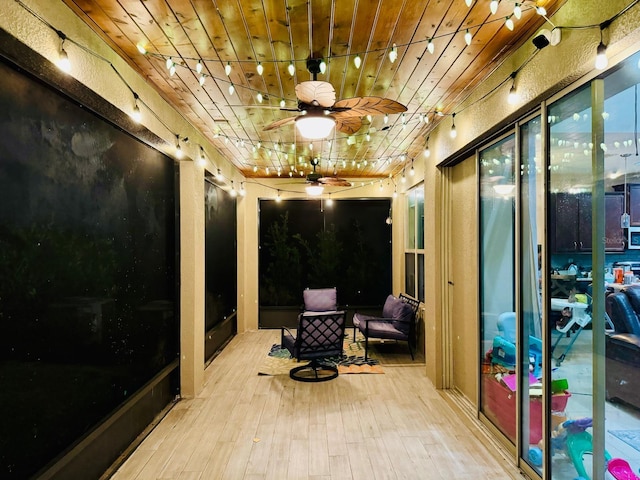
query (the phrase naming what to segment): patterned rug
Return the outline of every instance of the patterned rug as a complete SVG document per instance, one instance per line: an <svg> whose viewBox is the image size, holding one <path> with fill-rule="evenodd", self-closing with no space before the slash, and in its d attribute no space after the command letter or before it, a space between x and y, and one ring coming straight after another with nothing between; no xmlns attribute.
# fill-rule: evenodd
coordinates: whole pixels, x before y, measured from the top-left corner
<svg viewBox="0 0 640 480"><path fill-rule="evenodd" d="M609 433L626 443L635 449L640 451L640 430L609 430Z"/></svg>
<svg viewBox="0 0 640 480"><path fill-rule="evenodd" d="M354 343L352 338L345 338L343 356L326 358L326 362L337 366L340 374L361 374L366 373L383 374L384 372L377 359L369 353L367 361L364 360L364 346L359 340ZM299 362L295 359L290 358L290 354L288 350L280 348L280 345L274 344L271 348L258 371L258 375L288 375L290 370L296 366L303 365L306 361Z"/></svg>

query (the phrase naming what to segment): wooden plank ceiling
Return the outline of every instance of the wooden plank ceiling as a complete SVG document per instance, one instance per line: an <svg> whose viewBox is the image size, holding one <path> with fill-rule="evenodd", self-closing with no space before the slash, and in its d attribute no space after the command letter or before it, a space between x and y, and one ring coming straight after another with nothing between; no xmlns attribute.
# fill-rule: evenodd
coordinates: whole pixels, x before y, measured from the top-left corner
<svg viewBox="0 0 640 480"><path fill-rule="evenodd" d="M448 121L469 91L494 70L496 66L546 22L534 7L543 6L550 16L562 1L499 0L496 14L491 13L489 0L474 0L470 7L462 0L63 0L216 146L246 177L306 176L311 170L311 159L319 159L318 173L362 180L385 178L410 167L411 161L423 153L426 136L438 121ZM338 100L365 95L392 99L408 107L404 114L377 115L362 118L362 127L352 136L334 131L327 139L311 142L298 135L293 122L265 132L269 123L299 114L295 88L298 83L313 79L307 68L308 58L323 58L327 71L316 78L332 84ZM398 59L392 62L388 54L396 43ZM508 16L516 24L513 32L504 25ZM171 76L166 64L169 58L175 65L175 73ZM474 36L469 46L464 39L467 30ZM523 12L519 20L513 14L517 4ZM197 70L198 60L202 65L203 85ZM197 156L197 146L189 146L191 157ZM357 55L362 62L358 69L353 62ZM291 62L295 68L293 76L287 71ZM148 53L142 55L137 46L143 46ZM279 109L282 101L289 111ZM146 114L141 96L141 113ZM258 74L258 61L264 70Z"/></svg>

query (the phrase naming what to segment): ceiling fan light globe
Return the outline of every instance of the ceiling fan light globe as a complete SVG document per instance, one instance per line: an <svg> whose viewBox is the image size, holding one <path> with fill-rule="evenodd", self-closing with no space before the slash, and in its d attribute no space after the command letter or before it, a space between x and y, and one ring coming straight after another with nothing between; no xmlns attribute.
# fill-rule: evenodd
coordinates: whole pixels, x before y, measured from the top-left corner
<svg viewBox="0 0 640 480"><path fill-rule="evenodd" d="M301 135L306 139L315 140L323 139L330 135L335 125L335 120L330 116L324 115L320 116L314 115L303 115L295 119L296 127Z"/></svg>
<svg viewBox="0 0 640 480"><path fill-rule="evenodd" d="M310 184L305 187L305 189L308 195L313 196L318 196L322 194L324 189L323 185L317 184Z"/></svg>

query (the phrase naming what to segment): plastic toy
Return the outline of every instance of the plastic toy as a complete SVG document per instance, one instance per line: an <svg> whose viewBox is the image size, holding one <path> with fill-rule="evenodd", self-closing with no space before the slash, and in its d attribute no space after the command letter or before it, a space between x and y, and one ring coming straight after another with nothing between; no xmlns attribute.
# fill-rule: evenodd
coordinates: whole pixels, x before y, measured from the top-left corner
<svg viewBox="0 0 640 480"><path fill-rule="evenodd" d="M584 467L583 458L584 453L593 453L592 435L585 430L592 426L592 418L581 418L583 419L569 420L563 422L553 431L551 441L551 455L563 450L572 462L579 476L587 480L591 480ZM610 455L606 450L604 453L606 461L612 460ZM628 480L635 480L632 476ZM625 476L621 478L626 480Z"/></svg>
<svg viewBox="0 0 640 480"><path fill-rule="evenodd" d="M617 480L640 480L640 479L632 470L629 464L626 460L619 458L612 458L608 463L607 468L610 474Z"/></svg>

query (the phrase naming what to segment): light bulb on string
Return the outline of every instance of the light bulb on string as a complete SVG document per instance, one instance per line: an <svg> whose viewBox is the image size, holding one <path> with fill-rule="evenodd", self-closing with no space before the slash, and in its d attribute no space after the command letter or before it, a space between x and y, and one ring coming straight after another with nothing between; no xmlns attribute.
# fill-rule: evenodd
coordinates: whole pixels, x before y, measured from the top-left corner
<svg viewBox="0 0 640 480"><path fill-rule="evenodd" d="M291 75L289 76L294 76L295 72L295 67L293 62L290 62L287 68L288 72Z"/></svg>
<svg viewBox="0 0 640 480"><path fill-rule="evenodd" d="M406 183L405 169L404 171L404 168L402 172L401 181L402 183Z"/></svg>
<svg viewBox="0 0 640 480"><path fill-rule="evenodd" d="M262 103L263 101L263 96L259 91L256 96L256 100L257 98L258 103Z"/></svg>
<svg viewBox="0 0 640 480"><path fill-rule="evenodd" d="M508 96L508 103L512 105L516 104L519 100L519 94L518 94L515 82L516 76L516 72L511 73L512 83Z"/></svg>
<svg viewBox="0 0 640 480"><path fill-rule="evenodd" d="M359 69L361 65L362 61L360 56L358 55L356 55L353 61L356 68Z"/></svg>
<svg viewBox="0 0 640 480"><path fill-rule="evenodd" d="M467 45L471 45L472 40L472 36L471 32L467 29L465 34L464 37L465 41Z"/></svg>
<svg viewBox="0 0 640 480"><path fill-rule="evenodd" d="M137 100L138 98L137 94L134 94L135 101L131 117L136 123L140 123L142 119L141 111L140 111Z"/></svg>
<svg viewBox="0 0 640 480"><path fill-rule="evenodd" d="M428 158L429 158L431 154L429 146L429 138L427 138L426 141L424 152L423 152L425 157Z"/></svg>
<svg viewBox="0 0 640 480"><path fill-rule="evenodd" d="M176 147L175 154L177 159L182 159L183 157L183 152L180 143L179 135L176 135Z"/></svg>
<svg viewBox="0 0 640 480"><path fill-rule="evenodd" d="M225 67L225 74L228 76L230 76L231 70L232 70L231 65L228 61Z"/></svg>
<svg viewBox="0 0 640 480"><path fill-rule="evenodd" d="M546 9L542 6L537 6L536 9L536 13L541 16L546 16L547 14L547 13Z"/></svg>
<svg viewBox="0 0 640 480"><path fill-rule="evenodd" d="M325 61L323 60L321 60L319 66L320 72L321 74L325 74L326 73L327 65Z"/></svg>
<svg viewBox="0 0 640 480"><path fill-rule="evenodd" d="M240 188L239 193L241 197L247 196L246 195L246 191L244 186L244 182L241 182L240 184Z"/></svg>
<svg viewBox="0 0 640 480"><path fill-rule="evenodd" d="M411 166L409 173L410 176L414 176L415 175L415 171L413 163L413 161L412 159Z"/></svg>
<svg viewBox="0 0 640 480"><path fill-rule="evenodd" d="M522 9L520 4L519 3L515 3L513 14L518 20L521 19L522 13Z"/></svg>
<svg viewBox="0 0 640 480"><path fill-rule="evenodd" d="M202 86L203 86L206 80L206 78L204 74L201 74L199 78L199 85Z"/></svg>
<svg viewBox="0 0 640 480"><path fill-rule="evenodd" d="M507 16L505 22L505 26L511 31L515 30L514 29L514 24L512 18L511 20L511 16Z"/></svg>
<svg viewBox="0 0 640 480"><path fill-rule="evenodd" d="M200 154L198 162L199 166L204 167L206 164L206 159L203 148L204 147L200 146Z"/></svg>
<svg viewBox="0 0 640 480"><path fill-rule="evenodd" d="M57 64L58 68L66 73L69 73L71 69L71 64L66 51L64 48L64 44L66 37L62 32L57 32L61 40L60 47Z"/></svg>
<svg viewBox="0 0 640 480"><path fill-rule="evenodd" d="M167 69L170 69L173 64L173 61L171 57L168 57L165 63Z"/></svg>
<svg viewBox="0 0 640 480"><path fill-rule="evenodd" d="M394 43L389 53L389 59L391 63L394 63L397 59L398 55L397 48L396 44Z"/></svg>
<svg viewBox="0 0 640 480"><path fill-rule="evenodd" d="M427 49L430 54L433 54L435 49L435 47L433 43L433 39L429 38L431 39L428 40Z"/></svg>
<svg viewBox="0 0 640 480"><path fill-rule="evenodd" d="M282 198L281 197L280 190L277 190L276 202L281 202Z"/></svg>
<svg viewBox="0 0 640 480"><path fill-rule="evenodd" d="M473 0L465 0L465 2L466 6L470 8L473 2Z"/></svg>
<svg viewBox="0 0 640 480"><path fill-rule="evenodd" d="M202 66L201 60L198 60L197 64L196 65L196 71L199 75L201 73L203 69L203 64Z"/></svg>
<svg viewBox="0 0 640 480"><path fill-rule="evenodd" d="M388 114L385 114L383 121L384 121L384 124L387 124L389 120L389 118Z"/></svg>
<svg viewBox="0 0 640 480"><path fill-rule="evenodd" d="M598 44L595 62L595 68L599 70L604 70L608 65L608 60L606 52L607 48L602 41Z"/></svg>
<svg viewBox="0 0 640 480"><path fill-rule="evenodd" d="M170 68L169 69L169 74L170 76L174 76L176 72L176 69L175 64L172 64Z"/></svg>
<svg viewBox="0 0 640 480"><path fill-rule="evenodd" d="M264 69L263 65L259 62L258 62L256 70L257 70L258 75L262 76L263 74Z"/></svg>
<svg viewBox="0 0 640 480"><path fill-rule="evenodd" d="M233 95L235 91L235 88L232 82L229 86L228 91L230 95Z"/></svg>
<svg viewBox="0 0 640 480"><path fill-rule="evenodd" d="M284 108L286 105L286 103L284 99L281 99L280 102L280 108Z"/></svg>
<svg viewBox="0 0 640 480"><path fill-rule="evenodd" d="M147 53L147 51L143 44L139 43L136 46L137 50L143 55L146 55Z"/></svg>
<svg viewBox="0 0 640 480"><path fill-rule="evenodd" d="M455 113L453 113L452 116L452 124L450 132L450 136L453 140L454 139L457 137L457 132L455 124Z"/></svg>
<svg viewBox="0 0 640 480"><path fill-rule="evenodd" d="M491 0L490 5L490 10L491 14L495 14L496 13L498 8L499 2L498 0Z"/></svg>

